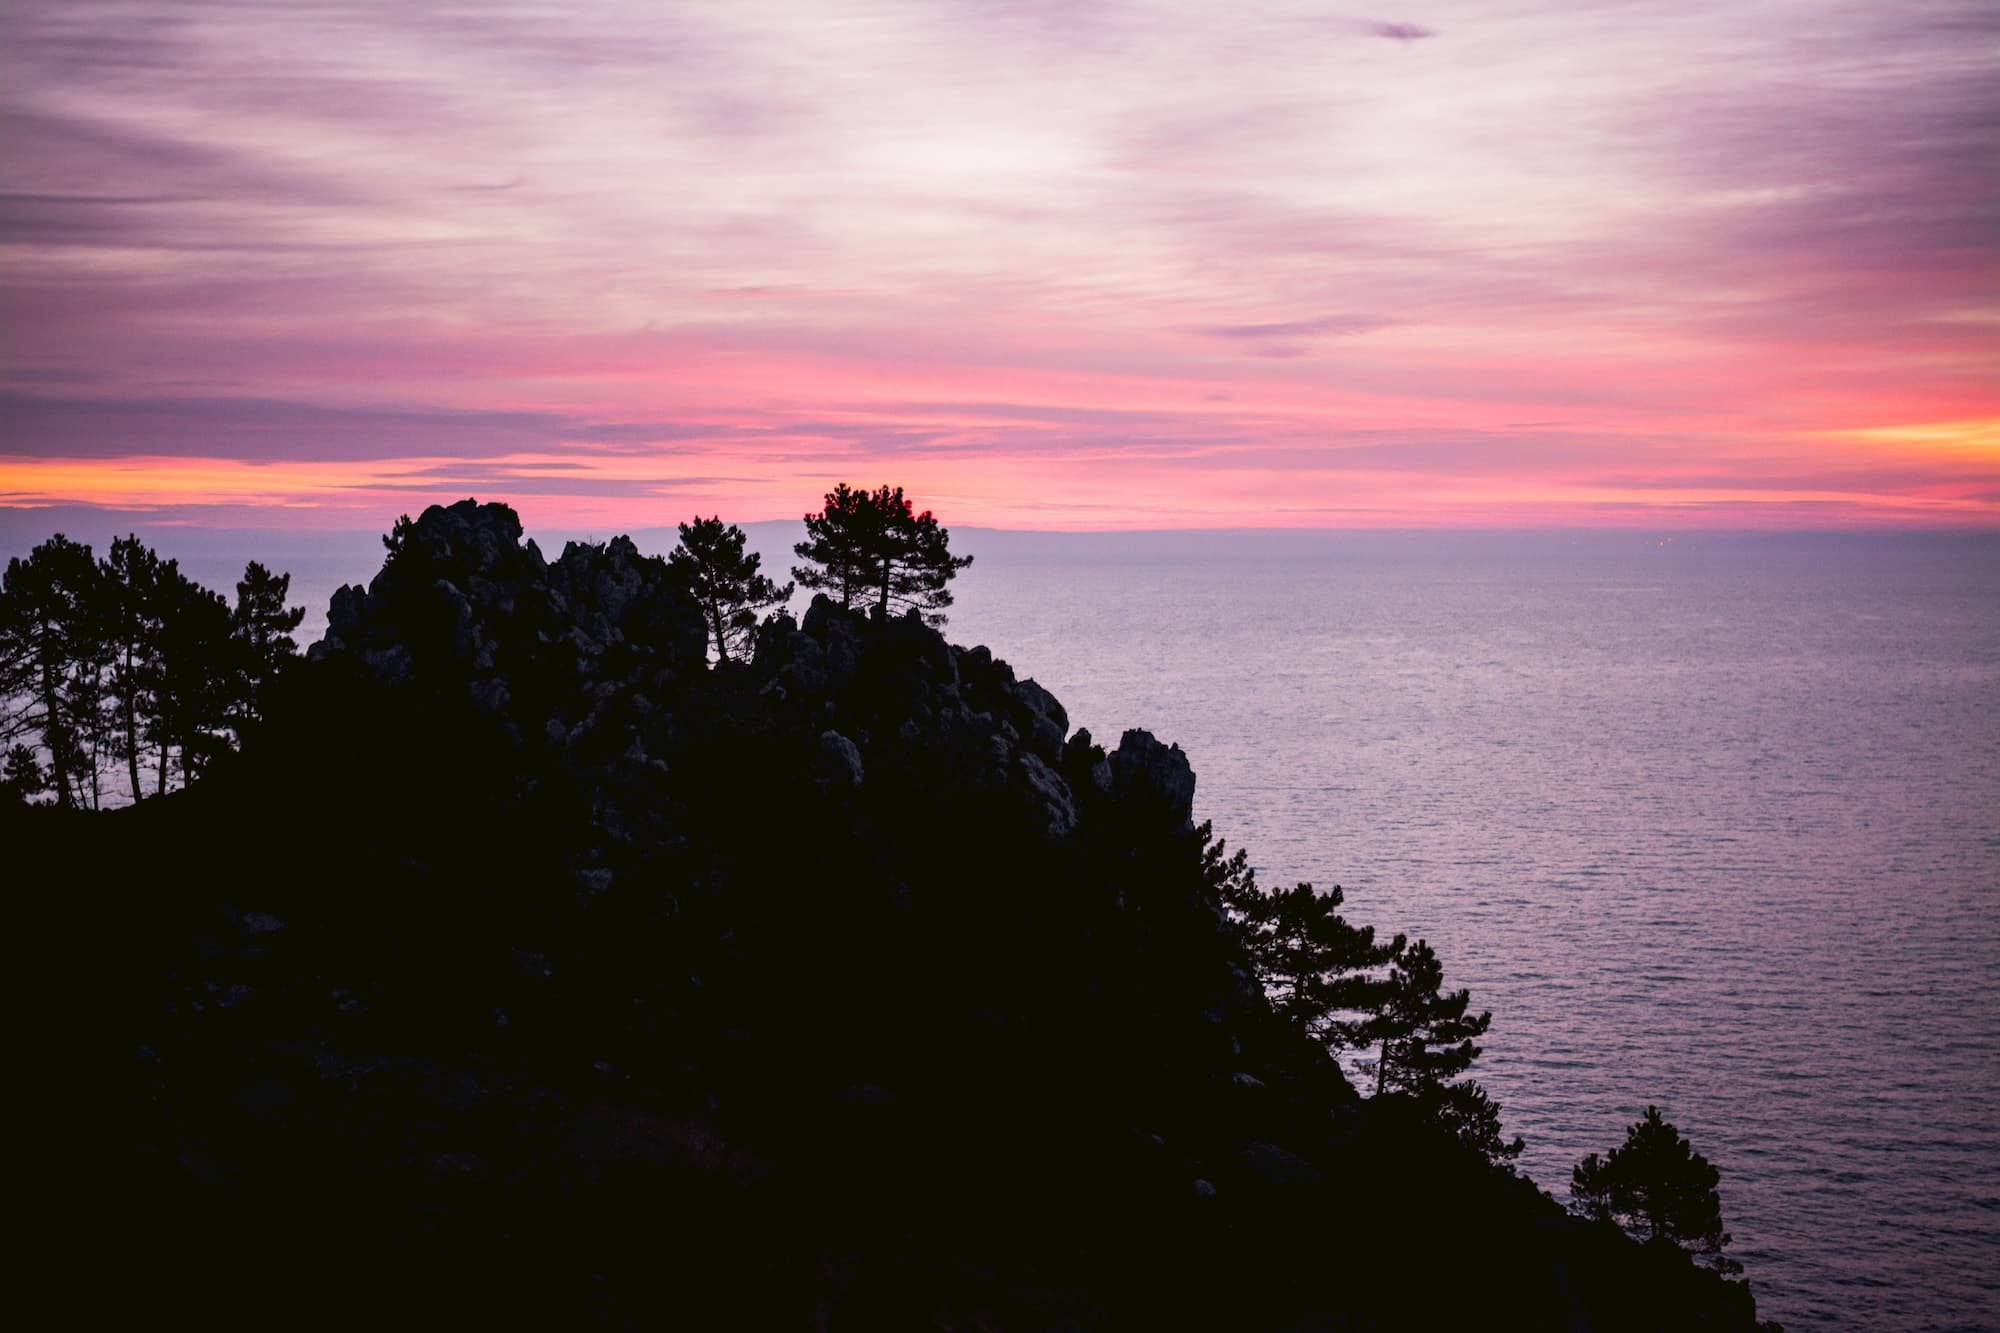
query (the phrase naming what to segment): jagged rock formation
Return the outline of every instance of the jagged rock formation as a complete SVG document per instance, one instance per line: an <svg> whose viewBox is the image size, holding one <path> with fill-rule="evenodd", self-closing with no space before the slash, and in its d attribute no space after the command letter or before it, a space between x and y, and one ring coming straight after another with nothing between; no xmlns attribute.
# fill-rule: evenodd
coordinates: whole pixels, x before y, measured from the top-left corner
<svg viewBox="0 0 2000 1333"><path fill-rule="evenodd" d="M182 797L101 819L72 851L99 904L118 894L106 1056L123 1073L121 1242L153 1307L214 1309L218 1283L243 1323L341 1322L832 1328L1751 1328L1747 1292L1567 1217L1529 1184L1469 1158L1389 1101L1360 1102L1325 1053L1277 1020L1250 977L1219 900L1217 852L1189 822L1195 775L1180 750L1133 730L1107 755L1048 692L981 648L957 648L917 620L850 615L823 599L762 627L751 664L706 665L700 616L665 566L621 540L543 560L508 509L466 503L424 513L370 585L337 593L327 632L242 760Z"/></svg>

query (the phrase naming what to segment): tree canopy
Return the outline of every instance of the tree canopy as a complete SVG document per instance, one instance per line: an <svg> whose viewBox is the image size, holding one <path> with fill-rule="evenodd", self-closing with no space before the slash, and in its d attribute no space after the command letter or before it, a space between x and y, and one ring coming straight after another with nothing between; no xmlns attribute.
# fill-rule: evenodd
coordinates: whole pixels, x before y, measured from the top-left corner
<svg viewBox="0 0 2000 1333"><path fill-rule="evenodd" d="M702 609L718 661L748 660L762 610L785 603L795 584L778 585L760 571L761 555L745 551L746 534L738 525L724 525L719 516L703 519L697 515L692 523L679 524L679 542L668 558L669 567L686 579Z"/></svg>
<svg viewBox="0 0 2000 1333"><path fill-rule="evenodd" d="M792 569L795 580L806 588L837 595L843 608L870 599L883 614L913 608L934 627L945 623L944 609L954 602L948 584L974 557L950 555L948 532L929 510L917 513L901 487L882 486L871 492L839 484L825 495L822 511L804 516L808 538L794 546L795 554L805 563Z"/></svg>
<svg viewBox="0 0 2000 1333"><path fill-rule="evenodd" d="M1579 1161L1573 1171L1571 1193L1576 1212L1617 1225L1634 1237L1652 1243L1674 1245L1709 1260L1720 1272L1735 1273L1741 1267L1721 1253L1731 1238L1722 1225L1718 1169L1688 1143L1655 1106L1648 1106L1643 1119L1629 1126L1624 1144L1602 1158L1594 1152Z"/></svg>

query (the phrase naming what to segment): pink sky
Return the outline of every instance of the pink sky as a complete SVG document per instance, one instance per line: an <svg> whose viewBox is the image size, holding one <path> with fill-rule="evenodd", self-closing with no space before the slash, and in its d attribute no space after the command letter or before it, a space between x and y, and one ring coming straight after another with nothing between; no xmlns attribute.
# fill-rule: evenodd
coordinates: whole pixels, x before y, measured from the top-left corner
<svg viewBox="0 0 2000 1333"><path fill-rule="evenodd" d="M835 480L900 482L949 521L1007 527L1992 525L2000 521L2000 22L1990 3L1426 4L1377 13L1292 4L607 2L438 8L390 0L311 4L15 0L0 47L0 506L115 506L149 522L360 529L462 495L513 502L535 526L653 527L714 510L739 521L798 516Z"/></svg>

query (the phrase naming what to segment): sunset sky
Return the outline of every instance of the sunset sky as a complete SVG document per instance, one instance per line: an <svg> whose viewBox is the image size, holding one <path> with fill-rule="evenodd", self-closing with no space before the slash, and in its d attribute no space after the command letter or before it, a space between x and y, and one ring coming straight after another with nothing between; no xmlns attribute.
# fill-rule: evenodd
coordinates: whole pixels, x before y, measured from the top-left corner
<svg viewBox="0 0 2000 1333"><path fill-rule="evenodd" d="M115 506L152 522L362 530L437 500L506 499L539 525L654 526L712 510L738 521L798 516L835 480L898 482L953 522L1023 528L1645 525L1755 527L2000 524L2000 19L1992 1L1449 3L1373 11L1294 3L886 2L423 4L402 0L7 0L0 8L0 506Z"/></svg>

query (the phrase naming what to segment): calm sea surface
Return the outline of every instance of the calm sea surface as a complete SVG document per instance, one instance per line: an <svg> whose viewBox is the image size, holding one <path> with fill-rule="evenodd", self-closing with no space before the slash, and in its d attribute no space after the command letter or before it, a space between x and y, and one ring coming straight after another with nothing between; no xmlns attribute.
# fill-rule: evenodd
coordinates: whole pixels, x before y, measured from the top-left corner
<svg viewBox="0 0 2000 1333"><path fill-rule="evenodd" d="M1725 1218L1765 1315L1796 1329L1994 1329L2000 1325L2000 540L1904 536L1282 534L1077 536L960 532L978 562L959 580L951 637L985 644L1051 689L1103 743L1138 725L1185 747L1200 778L1196 814L1250 854L1265 884L1344 885L1351 918L1426 937L1495 1023L1476 1071L1528 1144L1521 1169L1562 1198L1575 1159L1616 1145L1647 1104L1656 1103L1721 1170ZM316 639L333 585L373 574L380 545L291 537L260 552L273 567L292 569ZM226 589L244 556L227 543L199 548L154 535L194 576ZM757 524L768 567L785 568L795 532Z"/></svg>
<svg viewBox="0 0 2000 1333"><path fill-rule="evenodd" d="M1528 1144L1521 1169L1562 1198L1576 1158L1612 1147L1653 1102L1722 1170L1725 1217L1764 1314L1797 1329L1990 1329L2000 1325L2000 542L1895 537L1400 536L1036 538L976 536L952 637L985 642L1052 690L1103 741L1142 725L1186 748L1198 774L1197 814L1250 854L1266 884L1344 885L1352 918L1426 937L1495 1023L1476 1071Z"/></svg>

